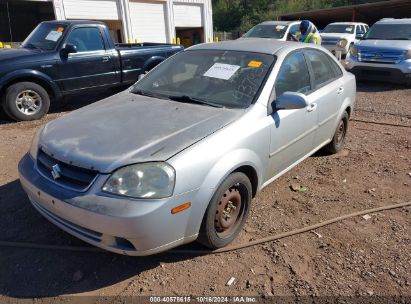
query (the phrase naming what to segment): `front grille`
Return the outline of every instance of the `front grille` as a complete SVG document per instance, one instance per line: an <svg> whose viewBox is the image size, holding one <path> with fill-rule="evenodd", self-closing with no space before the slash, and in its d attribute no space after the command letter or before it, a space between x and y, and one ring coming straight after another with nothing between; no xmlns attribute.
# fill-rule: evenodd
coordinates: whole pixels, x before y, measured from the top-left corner
<svg viewBox="0 0 411 304"><path fill-rule="evenodd" d="M77 225L58 216L52 213L35 201L31 200L32 204L42 213L50 218L50 219L55 221L69 230L82 235L82 236L86 237L91 240L97 242L101 242L103 234L87 228Z"/></svg>
<svg viewBox="0 0 411 304"><path fill-rule="evenodd" d="M49 211L34 200L30 199L30 200L33 205L39 212L53 223L65 230L76 235L80 235L90 242L94 243L94 242L103 244L105 247L109 247L120 250L124 251L133 252L137 251L136 247L127 239L120 237L114 237L112 242L108 241L111 240L106 236L104 237L103 233L98 232L73 223L73 222L64 219Z"/></svg>
<svg viewBox="0 0 411 304"><path fill-rule="evenodd" d="M37 165L38 169L43 175L61 185L65 187L79 191L85 191L91 184L97 176L98 172L94 170L85 169L62 162L50 156L40 149L38 153L37 160ZM53 166L58 165L60 169L60 177L55 179L54 180L53 173Z"/></svg>
<svg viewBox="0 0 411 304"><path fill-rule="evenodd" d="M367 76L365 75L382 76L387 76L387 77L391 75L390 71L381 70L363 69L361 70L361 74Z"/></svg>
<svg viewBox="0 0 411 304"><path fill-rule="evenodd" d="M383 49L376 49L360 48L359 51L358 60L362 62L381 63L393 64L398 63L401 61L404 55L404 51L389 50Z"/></svg>
<svg viewBox="0 0 411 304"><path fill-rule="evenodd" d="M339 39L337 39L331 38L333 39L322 38L322 40L321 44L324 45L336 45L338 43Z"/></svg>

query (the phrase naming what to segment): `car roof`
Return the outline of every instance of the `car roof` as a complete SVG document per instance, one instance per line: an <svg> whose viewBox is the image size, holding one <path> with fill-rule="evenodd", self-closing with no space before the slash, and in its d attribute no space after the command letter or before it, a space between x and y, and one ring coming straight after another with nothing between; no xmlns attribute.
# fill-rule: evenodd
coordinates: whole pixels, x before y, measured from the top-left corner
<svg viewBox="0 0 411 304"><path fill-rule="evenodd" d="M335 22L331 23L328 25L333 24L331 25L337 24L352 25L366 25L365 23L357 22Z"/></svg>
<svg viewBox="0 0 411 304"><path fill-rule="evenodd" d="M105 23L99 21L89 20L53 20L49 21L45 21L41 23L55 23L71 25L84 24L95 24L104 25Z"/></svg>
<svg viewBox="0 0 411 304"><path fill-rule="evenodd" d="M299 21L263 21L265 22L259 23L259 25L263 24L264 25L279 25L277 24L288 25L292 23L299 22L301 21Z"/></svg>
<svg viewBox="0 0 411 304"><path fill-rule="evenodd" d="M392 18L384 18L386 19L382 19L376 22L376 24L411 24L411 18L396 19Z"/></svg>
<svg viewBox="0 0 411 304"><path fill-rule="evenodd" d="M250 52L273 55L274 54L281 49L287 47L287 48L296 49L306 46L307 45L299 42L283 41L267 38L249 38L245 39L241 39L226 41L215 43L209 43L199 44L191 47L186 50L216 50L239 51Z"/></svg>

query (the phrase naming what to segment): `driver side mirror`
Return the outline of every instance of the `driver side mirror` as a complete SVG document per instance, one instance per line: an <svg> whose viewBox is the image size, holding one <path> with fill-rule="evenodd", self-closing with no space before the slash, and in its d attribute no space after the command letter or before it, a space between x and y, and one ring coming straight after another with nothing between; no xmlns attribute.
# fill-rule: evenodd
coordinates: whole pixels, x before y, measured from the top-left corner
<svg viewBox="0 0 411 304"><path fill-rule="evenodd" d="M355 37L357 39L362 39L364 37L365 33L362 31L358 31Z"/></svg>
<svg viewBox="0 0 411 304"><path fill-rule="evenodd" d="M286 92L285 92L272 102L272 109L279 110L301 109L307 107L308 105L308 101L305 95L301 93L293 92L288 92L290 91Z"/></svg>
<svg viewBox="0 0 411 304"><path fill-rule="evenodd" d="M70 54L73 53L77 53L77 47L75 45L71 44L67 43L69 44L66 44L64 48L62 48L61 53L62 51L62 55L66 57Z"/></svg>

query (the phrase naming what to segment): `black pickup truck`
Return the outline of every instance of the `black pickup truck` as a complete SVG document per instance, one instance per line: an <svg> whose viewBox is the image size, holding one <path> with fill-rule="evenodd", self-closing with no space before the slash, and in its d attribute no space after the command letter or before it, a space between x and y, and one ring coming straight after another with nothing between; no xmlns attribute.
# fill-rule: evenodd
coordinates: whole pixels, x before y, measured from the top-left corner
<svg viewBox="0 0 411 304"><path fill-rule="evenodd" d="M103 23L92 21L50 21L39 24L18 49L0 49L0 95L2 107L7 115L14 120L32 120L39 119L47 113L50 105L50 101L58 100L67 95L77 93L81 93L87 90L99 90L114 87L131 85L137 80L139 75L148 71L168 57L182 50L183 46L177 45L149 43L127 44L114 44L108 29Z"/></svg>

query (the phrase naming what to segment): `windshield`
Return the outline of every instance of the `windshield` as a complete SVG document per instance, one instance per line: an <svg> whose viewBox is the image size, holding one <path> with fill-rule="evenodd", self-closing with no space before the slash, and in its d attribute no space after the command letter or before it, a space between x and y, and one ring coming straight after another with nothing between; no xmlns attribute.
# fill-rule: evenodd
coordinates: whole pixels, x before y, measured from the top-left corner
<svg viewBox="0 0 411 304"><path fill-rule="evenodd" d="M369 30L364 37L364 39L390 40L411 40L411 26L408 24L374 24Z"/></svg>
<svg viewBox="0 0 411 304"><path fill-rule="evenodd" d="M192 50L178 53L160 65L135 84L132 90L133 93L155 97L171 99L183 102L195 102L222 107L237 108L246 108L255 100L274 60L274 56L257 53L235 51L215 50Z"/></svg>
<svg viewBox="0 0 411 304"><path fill-rule="evenodd" d="M42 23L33 30L33 31L22 44L22 47L27 48L39 49L44 50L54 50L59 42L62 38L64 32L67 26L67 25L63 24L53 23Z"/></svg>
<svg viewBox="0 0 411 304"><path fill-rule="evenodd" d="M322 33L350 33L350 34L354 33L354 25L338 24L328 24L324 29Z"/></svg>
<svg viewBox="0 0 411 304"><path fill-rule="evenodd" d="M261 24L255 26L246 33L243 37L247 37L266 38L270 38L279 39L283 38L287 30L288 26L283 24L267 24L263 25Z"/></svg>

